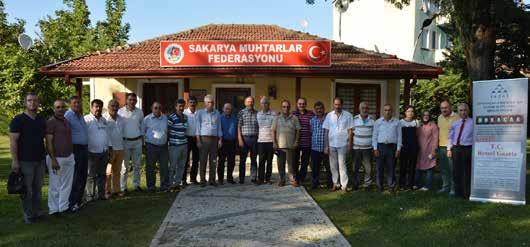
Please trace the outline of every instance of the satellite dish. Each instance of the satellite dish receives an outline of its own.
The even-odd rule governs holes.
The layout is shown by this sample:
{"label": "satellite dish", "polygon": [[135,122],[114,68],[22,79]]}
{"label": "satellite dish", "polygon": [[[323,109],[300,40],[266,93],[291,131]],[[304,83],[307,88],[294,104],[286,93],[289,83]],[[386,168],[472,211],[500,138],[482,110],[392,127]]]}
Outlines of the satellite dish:
{"label": "satellite dish", "polygon": [[25,34],[21,34],[18,36],[18,40],[19,44],[23,49],[28,50],[33,46],[33,41],[31,37]]}
{"label": "satellite dish", "polygon": [[304,19],[300,21],[300,24],[304,30],[308,27],[308,21],[305,19]]}
{"label": "satellite dish", "polygon": [[335,7],[340,11],[338,12],[342,13],[346,12],[349,6],[350,0],[335,0]]}

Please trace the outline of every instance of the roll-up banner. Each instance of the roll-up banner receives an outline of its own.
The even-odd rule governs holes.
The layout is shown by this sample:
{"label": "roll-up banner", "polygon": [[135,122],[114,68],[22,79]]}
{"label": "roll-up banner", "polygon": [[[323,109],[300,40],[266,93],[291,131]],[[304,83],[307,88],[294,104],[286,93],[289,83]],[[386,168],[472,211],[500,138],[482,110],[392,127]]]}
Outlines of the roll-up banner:
{"label": "roll-up banner", "polygon": [[473,134],[474,138],[470,201],[496,202],[515,204],[525,204],[526,156],[527,117],[528,101],[528,78],[514,79],[479,81],[473,82],[473,111],[474,129]]}

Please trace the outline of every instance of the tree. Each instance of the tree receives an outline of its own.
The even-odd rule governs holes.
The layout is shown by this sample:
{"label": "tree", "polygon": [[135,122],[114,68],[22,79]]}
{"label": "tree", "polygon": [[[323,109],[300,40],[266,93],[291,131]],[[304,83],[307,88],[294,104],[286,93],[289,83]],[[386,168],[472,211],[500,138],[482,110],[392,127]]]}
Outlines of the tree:
{"label": "tree", "polygon": [[123,44],[127,41],[129,28],[129,24],[121,25],[125,8],[125,2],[120,0],[107,0],[107,20],[103,21],[107,24],[104,29],[106,37],[113,37],[108,41],[100,42],[96,28],[91,25],[90,12],[85,0],[63,0],[67,8],[63,10],[56,11],[54,16],[48,16],[39,21],[40,38],[35,41],[35,45],[28,51],[22,49],[18,44],[17,36],[24,32],[24,20],[17,20],[13,23],[8,23],[3,0],[0,0],[0,106],[0,122],[4,125],[0,128],[0,132],[6,132],[5,122],[23,109],[23,95],[31,90],[39,94],[41,101],[41,114],[47,116],[52,114],[52,105],[54,100],[59,98],[66,99],[74,93],[74,87],[65,85],[62,79],[44,77],[38,73],[38,69],[45,65],[62,61],[85,55],[98,49],[104,49],[114,46]]}
{"label": "tree", "polygon": [[[522,1],[504,0],[432,0],[441,6],[440,16],[447,16],[455,25],[455,33],[461,44],[465,57],[465,63],[471,81],[491,79],[494,77],[494,64],[496,45],[497,24],[500,22],[507,23],[521,20],[520,17],[522,11],[520,7]],[[399,8],[409,4],[410,0],[387,0]],[[316,0],[306,0],[307,3],[312,4]],[[348,0],[352,2],[355,0]]]}
{"label": "tree", "polygon": [[106,21],[101,21],[96,24],[96,33],[98,41],[98,47],[101,49],[123,45],[127,42],[128,38],[128,34],[130,29],[130,23],[122,24],[122,20],[126,9],[126,5],[125,0],[106,0]]}

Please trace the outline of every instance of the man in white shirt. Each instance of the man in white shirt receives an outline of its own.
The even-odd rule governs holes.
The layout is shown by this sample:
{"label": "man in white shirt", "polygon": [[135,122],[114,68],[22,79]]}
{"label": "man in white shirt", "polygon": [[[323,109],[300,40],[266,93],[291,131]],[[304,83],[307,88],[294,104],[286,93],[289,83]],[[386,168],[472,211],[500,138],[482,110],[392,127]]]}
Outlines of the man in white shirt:
{"label": "man in white shirt", "polygon": [[[88,174],[86,187],[87,195],[87,201],[89,202],[96,199],[101,200],[106,200],[105,193],[106,169],[108,162],[108,151],[112,148],[109,136],[107,121],[102,116],[103,102],[98,99],[94,99],[91,103],[91,113],[84,117],[88,130]],[[97,197],[96,194],[96,185],[97,187]]]}
{"label": "man in white shirt", "polygon": [[121,193],[120,179],[123,160],[124,154],[123,134],[124,130],[122,124],[123,126],[123,119],[118,115],[119,105],[118,100],[113,99],[108,102],[108,112],[103,115],[107,121],[112,149],[109,155],[109,163],[107,166],[107,172],[106,170],[107,177],[106,188],[107,198]]}
{"label": "man in white shirt", "polygon": [[[194,184],[198,184],[197,179],[199,164],[199,158],[200,158],[195,135],[196,129],[195,117],[197,112],[196,106],[197,100],[195,96],[190,96],[188,100],[188,107],[184,111],[185,116],[186,114],[188,127],[186,131],[187,141],[188,145],[187,154],[186,164],[185,169],[183,173],[182,183],[184,186],[187,185],[187,174],[189,169],[190,177],[190,182]],[[190,158],[192,163],[190,168]]]}
{"label": "man in white shirt", "polygon": [[137,97],[135,93],[128,93],[126,96],[126,106],[121,108],[118,112],[118,115],[123,119],[124,137],[123,135],[124,143],[124,159],[121,171],[121,189],[123,192],[127,192],[127,183],[129,162],[132,161],[133,173],[133,184],[135,191],[141,191],[140,185],[140,181],[142,146],[142,136],[141,128],[144,117],[142,110],[136,107]]}
{"label": "man in white shirt", "polygon": [[160,191],[166,191],[169,186],[169,171],[168,162],[169,158],[167,142],[168,140],[168,121],[166,116],[162,112],[162,106],[159,102],[154,102],[151,109],[152,113],[146,116],[143,122],[142,133],[145,139],[146,151],[146,182],[148,191],[155,192],[156,176],[155,166],[158,161],[160,169]]}
{"label": "man in white shirt", "polygon": [[377,175],[376,181],[379,191],[383,192],[384,188],[383,184],[384,174],[384,170],[387,169],[387,180],[388,188],[390,191],[394,189],[395,183],[395,171],[396,159],[399,157],[402,141],[401,125],[398,119],[392,117],[393,111],[391,104],[385,104],[383,110],[383,117],[380,118],[375,122],[372,141],[372,145],[374,150],[374,156],[376,157]]}
{"label": "man in white shirt", "polygon": [[353,133],[354,137],[353,142],[353,160],[354,166],[353,187],[354,191],[358,189],[361,182],[359,176],[359,169],[362,163],[364,169],[364,182],[362,186],[366,188],[370,186],[372,182],[372,161],[373,155],[372,146],[373,128],[375,123],[375,119],[369,115],[369,107],[367,102],[361,102],[359,105],[360,114],[356,115],[353,119]]}
{"label": "man in white shirt", "polygon": [[352,148],[352,128],[353,124],[352,122],[353,118],[350,112],[342,110],[343,101],[341,98],[337,97],[333,100],[334,110],[327,114],[322,127],[325,131],[324,138],[324,153],[329,154],[330,164],[330,168],[332,175],[333,186],[331,190],[335,191],[340,187],[343,192],[347,192],[348,178],[346,163],[346,155]]}
{"label": "man in white shirt", "polygon": [[262,110],[257,113],[257,119],[259,128],[258,139],[258,153],[259,157],[258,174],[258,184],[264,183],[268,184],[272,183],[271,181],[272,167],[272,163],[274,152],[273,147],[272,124],[277,115],[270,107],[270,101],[267,96],[263,96],[260,100]]}

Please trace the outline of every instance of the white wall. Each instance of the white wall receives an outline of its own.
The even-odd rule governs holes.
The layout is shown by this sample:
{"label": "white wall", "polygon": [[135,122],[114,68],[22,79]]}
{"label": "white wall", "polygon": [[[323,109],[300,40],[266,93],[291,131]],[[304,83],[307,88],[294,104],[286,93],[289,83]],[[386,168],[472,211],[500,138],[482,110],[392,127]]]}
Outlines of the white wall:
{"label": "white wall", "polygon": [[[410,4],[402,9],[399,9],[385,0],[360,0],[351,2],[347,11],[342,14],[342,34],[339,38],[339,20],[340,12],[335,8],[333,8],[333,39],[362,48],[370,50],[377,50],[380,52],[395,55],[402,59],[433,65],[437,62],[443,59],[442,50],[429,50],[421,49],[421,44],[415,44],[423,21],[432,13],[425,13],[420,9],[422,6],[422,0],[413,0]],[[443,32],[433,23],[428,29],[429,31],[433,30],[439,34]],[[443,34],[443,38],[447,37]]]}

